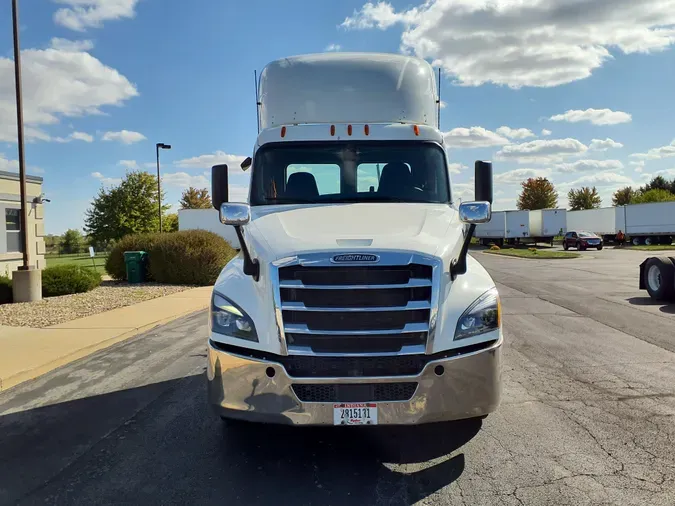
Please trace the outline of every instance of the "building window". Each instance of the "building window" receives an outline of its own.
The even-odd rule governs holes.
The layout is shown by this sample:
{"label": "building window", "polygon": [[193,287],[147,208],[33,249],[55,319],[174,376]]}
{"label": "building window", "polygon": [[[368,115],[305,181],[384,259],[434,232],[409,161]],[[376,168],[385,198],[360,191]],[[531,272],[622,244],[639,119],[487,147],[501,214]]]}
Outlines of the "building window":
{"label": "building window", "polygon": [[5,211],[5,218],[7,246],[7,252],[22,252],[20,209],[16,208],[7,208]]}

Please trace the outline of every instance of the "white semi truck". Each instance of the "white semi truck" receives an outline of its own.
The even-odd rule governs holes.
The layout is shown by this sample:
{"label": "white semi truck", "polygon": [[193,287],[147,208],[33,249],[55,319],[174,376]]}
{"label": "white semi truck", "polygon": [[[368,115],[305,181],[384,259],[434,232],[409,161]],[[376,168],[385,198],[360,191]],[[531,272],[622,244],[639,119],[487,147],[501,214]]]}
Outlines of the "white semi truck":
{"label": "white semi truck", "polygon": [[437,128],[438,98],[433,69],[426,61],[401,55],[344,53],[299,56],[271,62],[262,72],[259,87],[259,134],[251,156],[241,166],[252,173],[248,203],[228,202],[228,166],[219,165],[212,168],[212,197],[223,224],[235,226],[242,252],[224,267],[214,286],[209,321],[207,378],[210,403],[225,421],[240,420],[299,425],[365,425],[412,424],[487,416],[500,402],[502,329],[500,300],[493,279],[467,251],[476,224],[490,220],[493,173],[489,162],[476,162],[476,201],[455,204],[442,132]]}

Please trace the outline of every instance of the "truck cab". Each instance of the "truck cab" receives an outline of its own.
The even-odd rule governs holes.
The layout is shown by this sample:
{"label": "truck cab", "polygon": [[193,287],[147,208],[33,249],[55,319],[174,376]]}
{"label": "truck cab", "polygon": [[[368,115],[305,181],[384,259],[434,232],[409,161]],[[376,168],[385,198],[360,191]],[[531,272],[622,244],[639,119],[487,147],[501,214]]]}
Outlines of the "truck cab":
{"label": "truck cab", "polygon": [[[215,166],[212,170],[212,199],[223,224],[234,226],[242,249],[223,269],[214,286],[209,319],[207,380],[210,403],[222,418],[297,425],[407,425],[485,416],[498,407],[501,390],[501,306],[495,284],[483,267],[466,253],[476,224],[490,220],[492,193],[491,164],[476,161],[476,201],[458,204],[453,192],[443,137],[437,126],[439,100],[432,67],[424,60],[400,55],[360,53],[302,55],[271,62],[262,72],[258,90],[259,134],[251,157],[239,167]],[[251,172],[248,202],[229,202],[228,173],[243,170]]]}

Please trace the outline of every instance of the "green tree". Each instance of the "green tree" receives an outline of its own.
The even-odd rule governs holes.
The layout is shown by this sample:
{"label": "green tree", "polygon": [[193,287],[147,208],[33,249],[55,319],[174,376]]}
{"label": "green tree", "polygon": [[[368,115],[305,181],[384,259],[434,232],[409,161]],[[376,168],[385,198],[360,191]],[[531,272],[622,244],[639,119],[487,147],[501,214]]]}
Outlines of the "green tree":
{"label": "green tree", "polygon": [[546,178],[542,177],[531,178],[521,183],[522,189],[517,201],[517,208],[523,210],[534,210],[552,208],[556,208],[558,203],[558,194],[553,184]]}
{"label": "green tree", "polygon": [[643,193],[647,192],[651,190],[658,189],[665,190],[671,192],[671,183],[664,178],[664,177],[659,175],[655,177],[648,183],[643,187],[640,188],[641,192]]}
{"label": "green tree", "polygon": [[674,194],[667,190],[661,189],[652,189],[644,192],[641,192],[636,196],[633,199],[631,203],[636,204],[643,203],[662,202],[675,201],[675,194]]}
{"label": "green tree", "polygon": [[81,253],[84,245],[84,238],[79,230],[72,229],[68,229],[61,237],[60,246],[61,252],[67,254]]}
{"label": "green tree", "polygon": [[[135,233],[150,233],[159,231],[159,225],[157,191],[157,179],[154,175],[141,171],[132,171],[127,173],[119,185],[108,188],[101,188],[92,202],[91,207],[85,212],[85,230],[94,242],[100,245],[118,240],[128,234]],[[168,210],[171,206],[163,205],[162,212]]]}
{"label": "green tree", "polygon": [[612,202],[613,206],[621,206],[631,204],[633,200],[636,196],[638,192],[635,191],[629,186],[620,189],[615,192],[612,197]]}
{"label": "green tree", "polygon": [[181,209],[207,209],[212,207],[212,202],[207,189],[205,188],[201,189],[197,189],[193,187],[190,187],[183,191],[180,203]]}
{"label": "green tree", "polygon": [[571,211],[600,208],[602,202],[595,186],[592,188],[588,187],[583,187],[577,190],[571,189],[568,193],[568,199],[570,206]]}
{"label": "green tree", "polygon": [[171,213],[164,216],[163,221],[163,231],[168,232],[174,232],[179,230],[178,213]]}

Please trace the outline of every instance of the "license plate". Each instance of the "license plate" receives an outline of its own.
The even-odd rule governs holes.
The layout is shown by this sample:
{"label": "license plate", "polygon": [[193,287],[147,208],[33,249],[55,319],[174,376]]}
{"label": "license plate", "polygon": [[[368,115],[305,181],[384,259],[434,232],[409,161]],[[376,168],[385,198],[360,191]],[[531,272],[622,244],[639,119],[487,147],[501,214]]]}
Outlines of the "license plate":
{"label": "license plate", "polygon": [[374,403],[342,403],[338,404],[334,404],[334,425],[377,425],[378,421],[377,414],[377,405]]}

